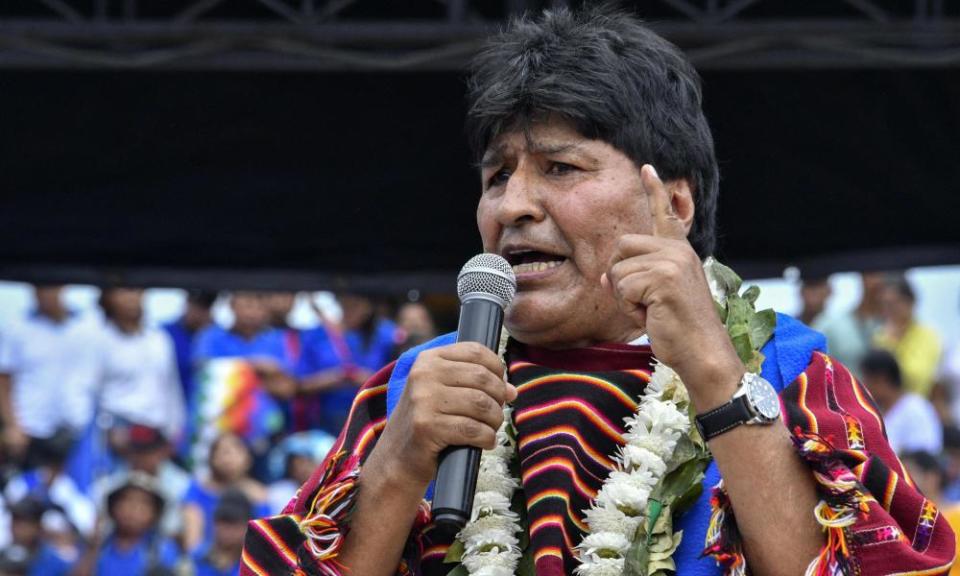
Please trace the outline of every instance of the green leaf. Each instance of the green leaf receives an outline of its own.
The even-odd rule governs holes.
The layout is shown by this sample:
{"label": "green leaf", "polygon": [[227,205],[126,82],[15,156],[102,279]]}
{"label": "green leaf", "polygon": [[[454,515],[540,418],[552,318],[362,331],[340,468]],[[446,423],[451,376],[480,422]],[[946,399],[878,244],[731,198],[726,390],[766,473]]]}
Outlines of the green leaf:
{"label": "green leaf", "polygon": [[756,302],[760,294],[760,289],[757,285],[752,285],[746,289],[741,296],[741,298],[747,301],[751,306],[751,307],[755,307]]}
{"label": "green leaf", "polygon": [[750,337],[748,332],[745,331],[735,335],[731,334],[731,340],[740,360],[745,364],[749,363],[754,354],[754,350],[750,341]]}
{"label": "green leaf", "polygon": [[648,576],[649,555],[649,551],[646,543],[647,539],[645,535],[641,535],[640,532],[645,532],[645,527],[642,527],[638,530],[638,534],[627,553],[625,557],[624,570],[624,576]]}
{"label": "green leaf", "polygon": [[448,549],[443,562],[446,563],[460,563],[465,549],[464,544],[459,539],[455,539]]}
{"label": "green leaf", "polygon": [[727,309],[725,305],[723,305],[718,302],[714,301],[714,304],[718,314],[722,323],[726,323],[727,313]]}
{"label": "green leaf", "polygon": [[647,519],[647,531],[646,544],[649,549],[651,537],[654,533],[654,529],[661,514],[664,508],[661,501],[651,498],[648,500]]}
{"label": "green leaf", "polygon": [[469,574],[465,567],[462,564],[457,566],[447,573],[447,576],[469,576]]}
{"label": "green leaf", "polygon": [[675,510],[681,497],[688,497],[699,485],[702,489],[701,484],[704,476],[704,472],[710,460],[709,456],[701,455],[693,459],[689,460],[667,475],[655,491],[651,495],[651,499],[655,498]]}
{"label": "green leaf", "polygon": [[754,312],[748,302],[738,296],[731,296],[727,302],[727,306],[728,314],[725,323],[728,329],[728,331],[741,326],[745,329],[749,328],[750,319]]}
{"label": "green leaf", "polygon": [[742,282],[741,278],[730,268],[724,265],[712,258],[708,258],[704,265],[705,271],[707,275],[715,280],[721,291],[725,293],[728,297],[738,293]]}
{"label": "green leaf", "polygon": [[759,350],[764,346],[773,334],[776,324],[776,313],[771,309],[766,309],[752,315],[749,320],[750,338],[753,345],[754,349]]}
{"label": "green leaf", "polygon": [[744,364],[747,371],[755,374],[759,374],[762,369],[762,365],[765,359],[764,355],[758,351],[755,351],[750,361]]}

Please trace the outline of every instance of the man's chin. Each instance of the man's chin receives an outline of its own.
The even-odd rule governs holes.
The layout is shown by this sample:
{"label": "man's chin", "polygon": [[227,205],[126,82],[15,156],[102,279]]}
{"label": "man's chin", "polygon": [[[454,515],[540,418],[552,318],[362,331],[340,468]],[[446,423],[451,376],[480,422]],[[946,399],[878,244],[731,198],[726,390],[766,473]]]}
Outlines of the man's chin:
{"label": "man's chin", "polygon": [[540,345],[549,342],[557,336],[556,331],[564,322],[564,318],[570,315],[564,313],[564,308],[559,302],[552,302],[543,295],[519,292],[514,300],[505,317],[505,325],[512,336],[524,343]]}

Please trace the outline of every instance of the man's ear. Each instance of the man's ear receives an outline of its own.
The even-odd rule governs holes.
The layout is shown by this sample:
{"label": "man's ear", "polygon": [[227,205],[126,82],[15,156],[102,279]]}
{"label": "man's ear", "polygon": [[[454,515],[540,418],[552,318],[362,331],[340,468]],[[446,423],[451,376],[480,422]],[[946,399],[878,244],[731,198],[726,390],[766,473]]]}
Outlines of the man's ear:
{"label": "man's ear", "polygon": [[693,223],[695,212],[695,206],[692,186],[687,178],[679,178],[663,183],[670,194],[670,207],[677,218],[682,224],[688,235]]}

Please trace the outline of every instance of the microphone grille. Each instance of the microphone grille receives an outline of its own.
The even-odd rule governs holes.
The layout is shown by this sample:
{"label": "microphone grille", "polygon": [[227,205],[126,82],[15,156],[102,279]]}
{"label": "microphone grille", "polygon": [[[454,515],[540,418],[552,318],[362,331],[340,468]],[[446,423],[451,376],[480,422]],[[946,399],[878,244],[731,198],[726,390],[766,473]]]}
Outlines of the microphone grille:
{"label": "microphone grille", "polygon": [[511,266],[505,259],[498,255],[490,253],[481,253],[468,260],[459,273],[457,283],[458,295],[462,303],[468,294],[481,293],[494,296],[504,303],[504,308],[510,304],[516,292],[516,278]]}

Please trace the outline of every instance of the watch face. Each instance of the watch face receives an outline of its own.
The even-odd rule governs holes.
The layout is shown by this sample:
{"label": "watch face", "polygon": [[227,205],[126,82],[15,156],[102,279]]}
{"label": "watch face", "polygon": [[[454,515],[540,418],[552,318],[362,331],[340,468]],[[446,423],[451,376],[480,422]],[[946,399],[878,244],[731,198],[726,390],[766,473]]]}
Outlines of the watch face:
{"label": "watch face", "polygon": [[780,416],[780,405],[778,396],[772,385],[762,378],[754,374],[750,374],[747,379],[747,395],[750,402],[760,417],[766,420],[774,420]]}

